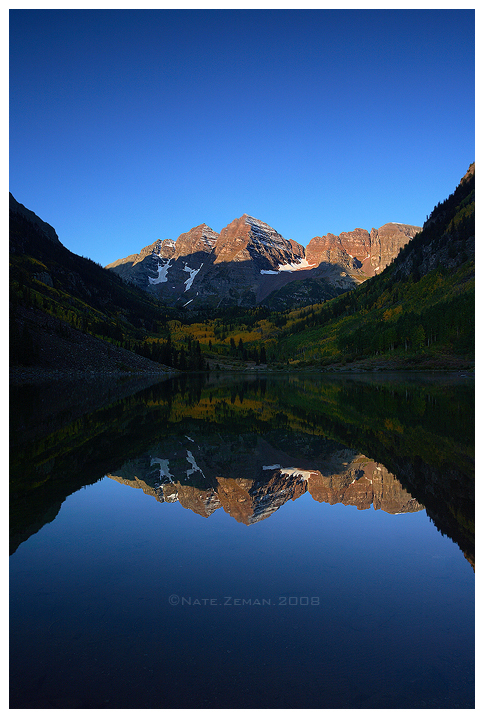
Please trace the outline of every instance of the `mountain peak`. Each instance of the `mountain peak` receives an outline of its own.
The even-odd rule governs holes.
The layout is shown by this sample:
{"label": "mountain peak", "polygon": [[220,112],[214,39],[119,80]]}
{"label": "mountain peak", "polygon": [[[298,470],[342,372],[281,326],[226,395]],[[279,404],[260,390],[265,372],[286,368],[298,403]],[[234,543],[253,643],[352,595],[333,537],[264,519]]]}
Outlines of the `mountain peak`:
{"label": "mountain peak", "polygon": [[175,245],[176,248],[175,257],[185,256],[198,252],[211,253],[216,245],[219,234],[211,229],[207,224],[203,223],[180,235],[177,239]]}
{"label": "mountain peak", "polygon": [[244,219],[246,224],[248,224],[252,226],[259,226],[270,229],[270,230],[275,231],[271,226],[261,220],[260,220],[253,216],[252,215],[244,214],[241,219]]}

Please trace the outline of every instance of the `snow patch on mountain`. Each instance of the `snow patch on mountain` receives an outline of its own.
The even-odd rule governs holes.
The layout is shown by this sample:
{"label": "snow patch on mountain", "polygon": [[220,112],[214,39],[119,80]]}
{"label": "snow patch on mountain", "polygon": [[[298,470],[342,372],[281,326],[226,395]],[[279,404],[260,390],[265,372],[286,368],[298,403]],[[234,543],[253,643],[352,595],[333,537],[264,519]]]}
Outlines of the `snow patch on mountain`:
{"label": "snow patch on mountain", "polygon": [[299,260],[301,261],[286,264],[284,265],[280,265],[278,268],[279,271],[287,271],[291,272],[299,270],[316,266],[316,264],[309,264],[306,258]]}
{"label": "snow patch on mountain", "polygon": [[186,263],[183,271],[190,273],[190,276],[185,282],[186,287],[185,292],[189,290],[191,287],[194,279],[203,266],[203,262],[198,269],[191,269]]}
{"label": "snow patch on mountain", "polygon": [[277,266],[277,270],[260,270],[260,274],[270,274],[275,275],[281,272],[291,272],[298,271],[302,269],[310,268],[318,265],[309,263],[306,258],[303,258],[298,261]]}
{"label": "snow patch on mountain", "polygon": [[169,462],[167,459],[163,459],[152,457],[150,464],[152,466],[156,464],[160,464],[160,481],[164,477],[168,478],[173,483],[173,477],[169,471]]}
{"label": "snow patch on mountain", "polygon": [[187,459],[190,464],[191,464],[192,468],[188,470],[187,469],[186,475],[187,473],[187,478],[192,474],[198,472],[200,472],[205,479],[203,472],[197,464],[191,452],[187,450]]}
{"label": "snow patch on mountain", "polygon": [[281,468],[281,474],[289,476],[300,476],[304,480],[308,481],[314,472],[300,469],[293,467],[288,468]]}
{"label": "snow patch on mountain", "polygon": [[148,277],[150,285],[163,283],[168,281],[167,274],[169,267],[170,269],[170,265],[171,259],[167,263],[163,264],[158,263],[157,272],[158,270],[158,276],[154,278]]}

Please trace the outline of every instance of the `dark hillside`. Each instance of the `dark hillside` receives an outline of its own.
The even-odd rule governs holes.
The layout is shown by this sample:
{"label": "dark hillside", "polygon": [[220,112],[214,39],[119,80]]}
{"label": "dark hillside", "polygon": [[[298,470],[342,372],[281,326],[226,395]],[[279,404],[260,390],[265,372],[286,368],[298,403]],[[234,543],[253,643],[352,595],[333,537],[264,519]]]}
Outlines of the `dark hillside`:
{"label": "dark hillside", "polygon": [[475,164],[473,163],[453,194],[446,200],[436,206],[419,234],[400,251],[393,268],[392,276],[397,280],[412,275],[415,280],[439,267],[450,269],[456,269],[470,259],[474,259],[475,245]]}
{"label": "dark hillside", "polygon": [[51,370],[121,371],[164,370],[159,364],[140,362],[141,357],[133,358],[133,351],[143,353],[143,342],[148,333],[166,333],[167,315],[157,301],[129,285],[91,260],[72,253],[61,244],[53,228],[17,202],[11,195],[10,227],[10,367],[36,367]]}

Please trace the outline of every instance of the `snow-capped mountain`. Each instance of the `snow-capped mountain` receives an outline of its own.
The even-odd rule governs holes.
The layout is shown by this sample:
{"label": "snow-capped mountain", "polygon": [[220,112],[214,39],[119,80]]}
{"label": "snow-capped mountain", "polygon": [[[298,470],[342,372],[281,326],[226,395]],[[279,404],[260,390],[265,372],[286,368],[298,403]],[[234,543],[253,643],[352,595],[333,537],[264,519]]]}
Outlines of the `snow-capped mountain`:
{"label": "snow-capped mountain", "polygon": [[[392,223],[370,232],[360,229],[337,236],[330,234],[312,239],[306,248],[291,239],[286,239],[265,222],[245,214],[229,223],[219,234],[206,225],[202,224],[179,236],[175,243],[172,239],[158,240],[135,254],[111,263],[107,267],[129,281],[154,294],[168,304],[199,309],[231,305],[254,306],[262,303],[272,294],[277,298],[277,292],[296,280],[311,280],[311,300],[316,301],[333,297],[383,270],[399,251],[421,228]],[[298,283],[299,303],[304,303],[308,288]],[[286,289],[284,293],[286,303],[290,292]]]}

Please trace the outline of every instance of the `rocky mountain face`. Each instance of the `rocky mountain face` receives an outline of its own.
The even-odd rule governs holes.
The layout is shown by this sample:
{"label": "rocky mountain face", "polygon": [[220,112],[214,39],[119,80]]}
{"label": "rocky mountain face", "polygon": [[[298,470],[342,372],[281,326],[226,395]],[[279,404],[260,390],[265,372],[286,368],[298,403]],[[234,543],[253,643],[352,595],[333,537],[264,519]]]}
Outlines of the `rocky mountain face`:
{"label": "rocky mountain face", "polygon": [[214,452],[213,440],[205,444],[186,437],[175,448],[161,444],[152,451],[108,474],[110,478],[143,491],[161,502],[180,502],[183,507],[207,518],[220,507],[238,522],[251,525],[269,517],[289,500],[295,500],[308,491],[315,501],[355,506],[359,509],[375,508],[393,514],[419,511],[423,508],[382,465],[343,447],[330,447],[330,452],[312,462],[290,456],[259,436],[256,445],[240,437]]}
{"label": "rocky mountain face", "polygon": [[[391,223],[370,232],[360,228],[337,236],[331,234],[313,238],[306,248],[291,239],[286,239],[266,223],[245,214],[233,221],[218,234],[204,223],[179,236],[175,243],[172,239],[159,240],[143,249],[137,254],[117,260],[106,267],[171,305],[202,309],[221,306],[253,306],[270,302],[271,294],[282,309],[290,303],[302,304],[319,300],[331,298],[354,287],[369,277],[381,272],[420,229],[409,225]],[[295,299],[286,286],[298,281]],[[309,283],[307,287],[301,285],[301,281]]]}
{"label": "rocky mountain face", "polygon": [[332,504],[340,503],[355,506],[360,510],[372,508],[379,509],[391,514],[405,513],[418,511],[423,508],[401,485],[394,476],[381,464],[373,461],[359,454],[352,461],[346,471],[341,474],[327,476],[319,472],[311,480],[308,489],[312,497],[317,501]]}
{"label": "rocky mountain face", "polygon": [[366,230],[358,228],[351,232],[343,232],[338,236],[331,234],[311,239],[306,250],[306,257],[309,264],[319,266],[322,262],[326,262],[346,267],[348,272],[364,278],[380,273],[398,254],[401,248],[407,244],[421,229],[420,227],[395,223],[387,223],[378,229],[372,228],[371,233]]}
{"label": "rocky mountain face", "polygon": [[421,231],[421,227],[395,223],[388,223],[377,229],[372,229],[370,236],[370,264],[374,274],[379,274],[386,268],[399,253],[400,249],[407,245],[414,236]]}
{"label": "rocky mountain face", "polygon": [[304,258],[304,248],[294,241],[285,239],[269,225],[245,214],[241,218],[236,219],[221,231],[215,249],[216,263],[235,261],[240,262],[253,260],[261,271],[282,271],[286,268],[293,265],[298,269]]}

